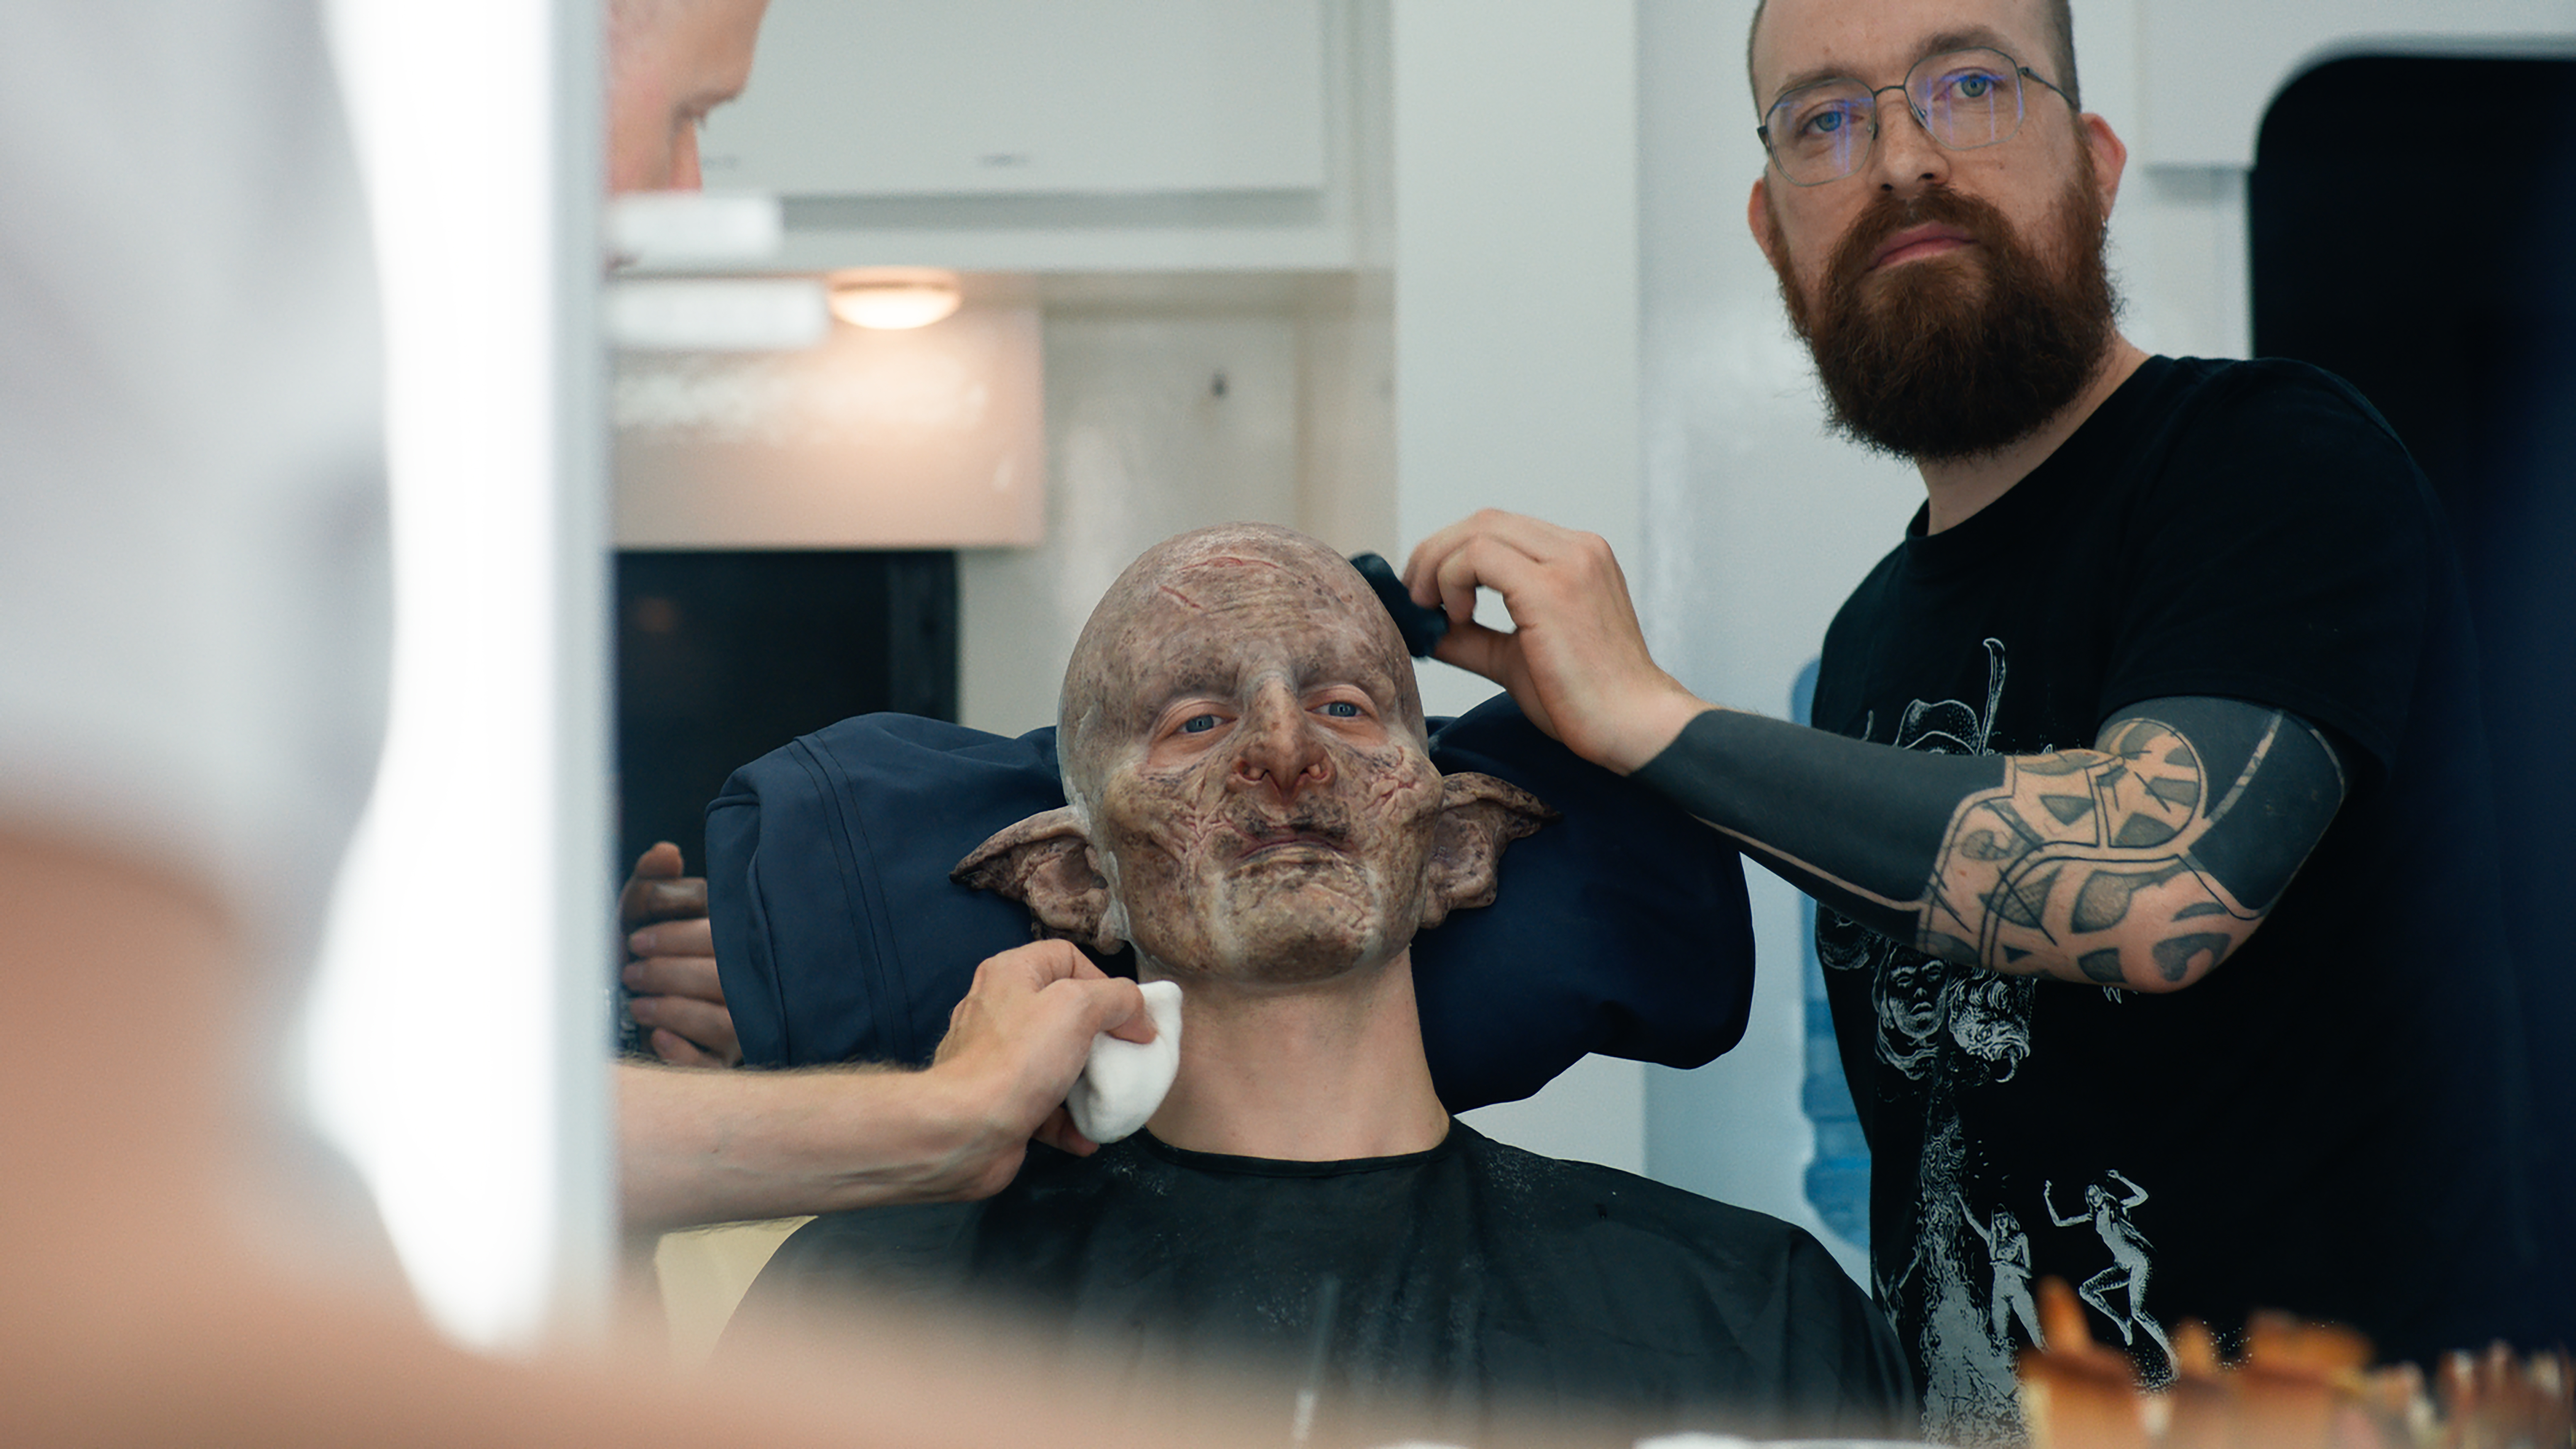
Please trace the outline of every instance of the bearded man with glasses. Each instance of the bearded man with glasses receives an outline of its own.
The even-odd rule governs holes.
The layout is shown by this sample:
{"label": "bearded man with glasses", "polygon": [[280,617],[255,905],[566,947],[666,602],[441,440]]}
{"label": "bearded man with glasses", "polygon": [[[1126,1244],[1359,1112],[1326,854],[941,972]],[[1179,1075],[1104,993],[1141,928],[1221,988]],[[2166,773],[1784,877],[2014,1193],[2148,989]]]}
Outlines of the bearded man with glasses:
{"label": "bearded man with glasses", "polygon": [[[1995,1297],[2044,1276],[2078,1285],[2096,1338],[2126,1344],[2150,1382],[2169,1378],[2173,1326],[2197,1318],[2227,1347],[2262,1307],[2358,1325],[2392,1358],[2565,1333],[2570,1295],[2541,1268],[2524,1179],[2531,1108],[2500,911],[2491,781],[2460,573],[2428,485],[2386,423],[2348,384],[2300,363],[2151,358],[2118,333],[2103,243],[2127,154],[2107,120],[2082,111],[2065,0],[1774,0],[1757,10],[1747,54],[1764,165],[1747,214],[1844,435],[1918,466],[1928,498],[1903,540],[1859,585],[1827,633],[1811,730],[1701,701],[1653,663],[1606,544],[1532,519],[1485,512],[1425,540],[1405,570],[1413,596],[1454,621],[1436,656],[1491,676],[1575,753],[1659,788],[1812,895],[1842,1058],[1872,1151],[1873,1288],[1915,1363],[1932,1438],[1968,1444],[2018,1436],[2012,1356],[2037,1330]],[[1478,588],[1502,593],[1516,629],[1473,623]]]}

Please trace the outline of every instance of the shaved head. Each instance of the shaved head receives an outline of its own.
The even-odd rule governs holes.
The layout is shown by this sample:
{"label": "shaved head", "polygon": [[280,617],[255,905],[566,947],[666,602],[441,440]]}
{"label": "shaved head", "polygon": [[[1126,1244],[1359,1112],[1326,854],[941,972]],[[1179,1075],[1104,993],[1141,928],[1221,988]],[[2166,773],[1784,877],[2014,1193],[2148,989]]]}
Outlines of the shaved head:
{"label": "shaved head", "polygon": [[[2045,26],[2047,53],[2039,57],[2015,57],[2026,65],[2038,60],[2043,77],[2060,87],[2075,110],[2081,110],[2080,90],[2072,31],[2073,25],[2070,0],[2037,0]],[[1765,16],[1771,9],[1775,0],[1758,0],[1748,32],[1746,57],[1748,80],[1757,114],[1763,112],[1776,97],[1763,95],[1754,59]],[[1795,4],[1799,0],[1777,0],[1781,5]]]}

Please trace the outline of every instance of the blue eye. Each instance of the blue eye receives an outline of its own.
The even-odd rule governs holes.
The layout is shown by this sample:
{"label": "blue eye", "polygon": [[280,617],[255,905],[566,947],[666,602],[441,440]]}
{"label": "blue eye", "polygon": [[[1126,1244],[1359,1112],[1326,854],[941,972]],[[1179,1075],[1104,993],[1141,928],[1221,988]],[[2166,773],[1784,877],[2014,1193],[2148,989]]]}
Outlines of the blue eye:
{"label": "blue eye", "polygon": [[1360,707],[1352,701],[1331,701],[1323,706],[1323,711],[1327,716],[1337,718],[1359,718],[1362,714]]}
{"label": "blue eye", "polygon": [[1218,723],[1218,717],[1212,714],[1201,714],[1191,717],[1183,722],[1180,728],[1185,733],[1203,733],[1213,729]]}
{"label": "blue eye", "polygon": [[1991,101],[2006,85],[2009,77],[1987,68],[1979,66],[1952,71],[1939,75],[1927,91],[1932,105],[1952,102],[1978,103]]}

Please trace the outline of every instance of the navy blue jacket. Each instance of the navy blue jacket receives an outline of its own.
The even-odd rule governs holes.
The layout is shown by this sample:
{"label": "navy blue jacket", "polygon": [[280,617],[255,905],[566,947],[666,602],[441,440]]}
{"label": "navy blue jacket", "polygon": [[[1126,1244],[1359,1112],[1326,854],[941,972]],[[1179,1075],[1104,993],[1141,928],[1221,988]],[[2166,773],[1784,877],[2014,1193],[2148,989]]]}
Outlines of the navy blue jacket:
{"label": "navy blue jacket", "polygon": [[[1063,805],[1051,728],[1012,739],[913,716],[878,714],[850,718],[796,740],[737,771],[706,815],[711,914],[724,990],[748,1064],[927,1063],[982,959],[1031,939],[1022,906],[952,884],[947,872],[982,841],[1017,820]],[[1484,771],[1527,789],[1564,817],[1505,852],[1495,904],[1457,912],[1412,943],[1424,1040],[1438,1091],[1452,1111],[1528,1096],[1588,1052],[1686,1067],[1704,1064],[1741,1038],[1752,993],[1752,936],[1739,858],[1722,838],[1655,793],[1574,757],[1501,696],[1455,720],[1434,721],[1430,755],[1442,772]]]}

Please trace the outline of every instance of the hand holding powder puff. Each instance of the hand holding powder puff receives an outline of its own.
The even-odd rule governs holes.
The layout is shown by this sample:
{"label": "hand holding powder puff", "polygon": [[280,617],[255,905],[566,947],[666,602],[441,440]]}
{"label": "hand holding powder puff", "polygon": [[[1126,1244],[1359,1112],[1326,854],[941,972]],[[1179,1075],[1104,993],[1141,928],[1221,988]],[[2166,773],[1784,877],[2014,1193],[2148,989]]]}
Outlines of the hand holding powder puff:
{"label": "hand holding powder puff", "polygon": [[1142,1127],[1158,1108],[1174,1082],[1178,1069],[1181,1026],[1181,988],[1176,981],[1144,982],[1140,988],[1156,1032],[1149,1043],[1131,1043],[1104,1032],[1095,1037],[1086,1065],[1066,1101],[1076,1129],[1092,1141],[1105,1145],[1123,1139]]}

